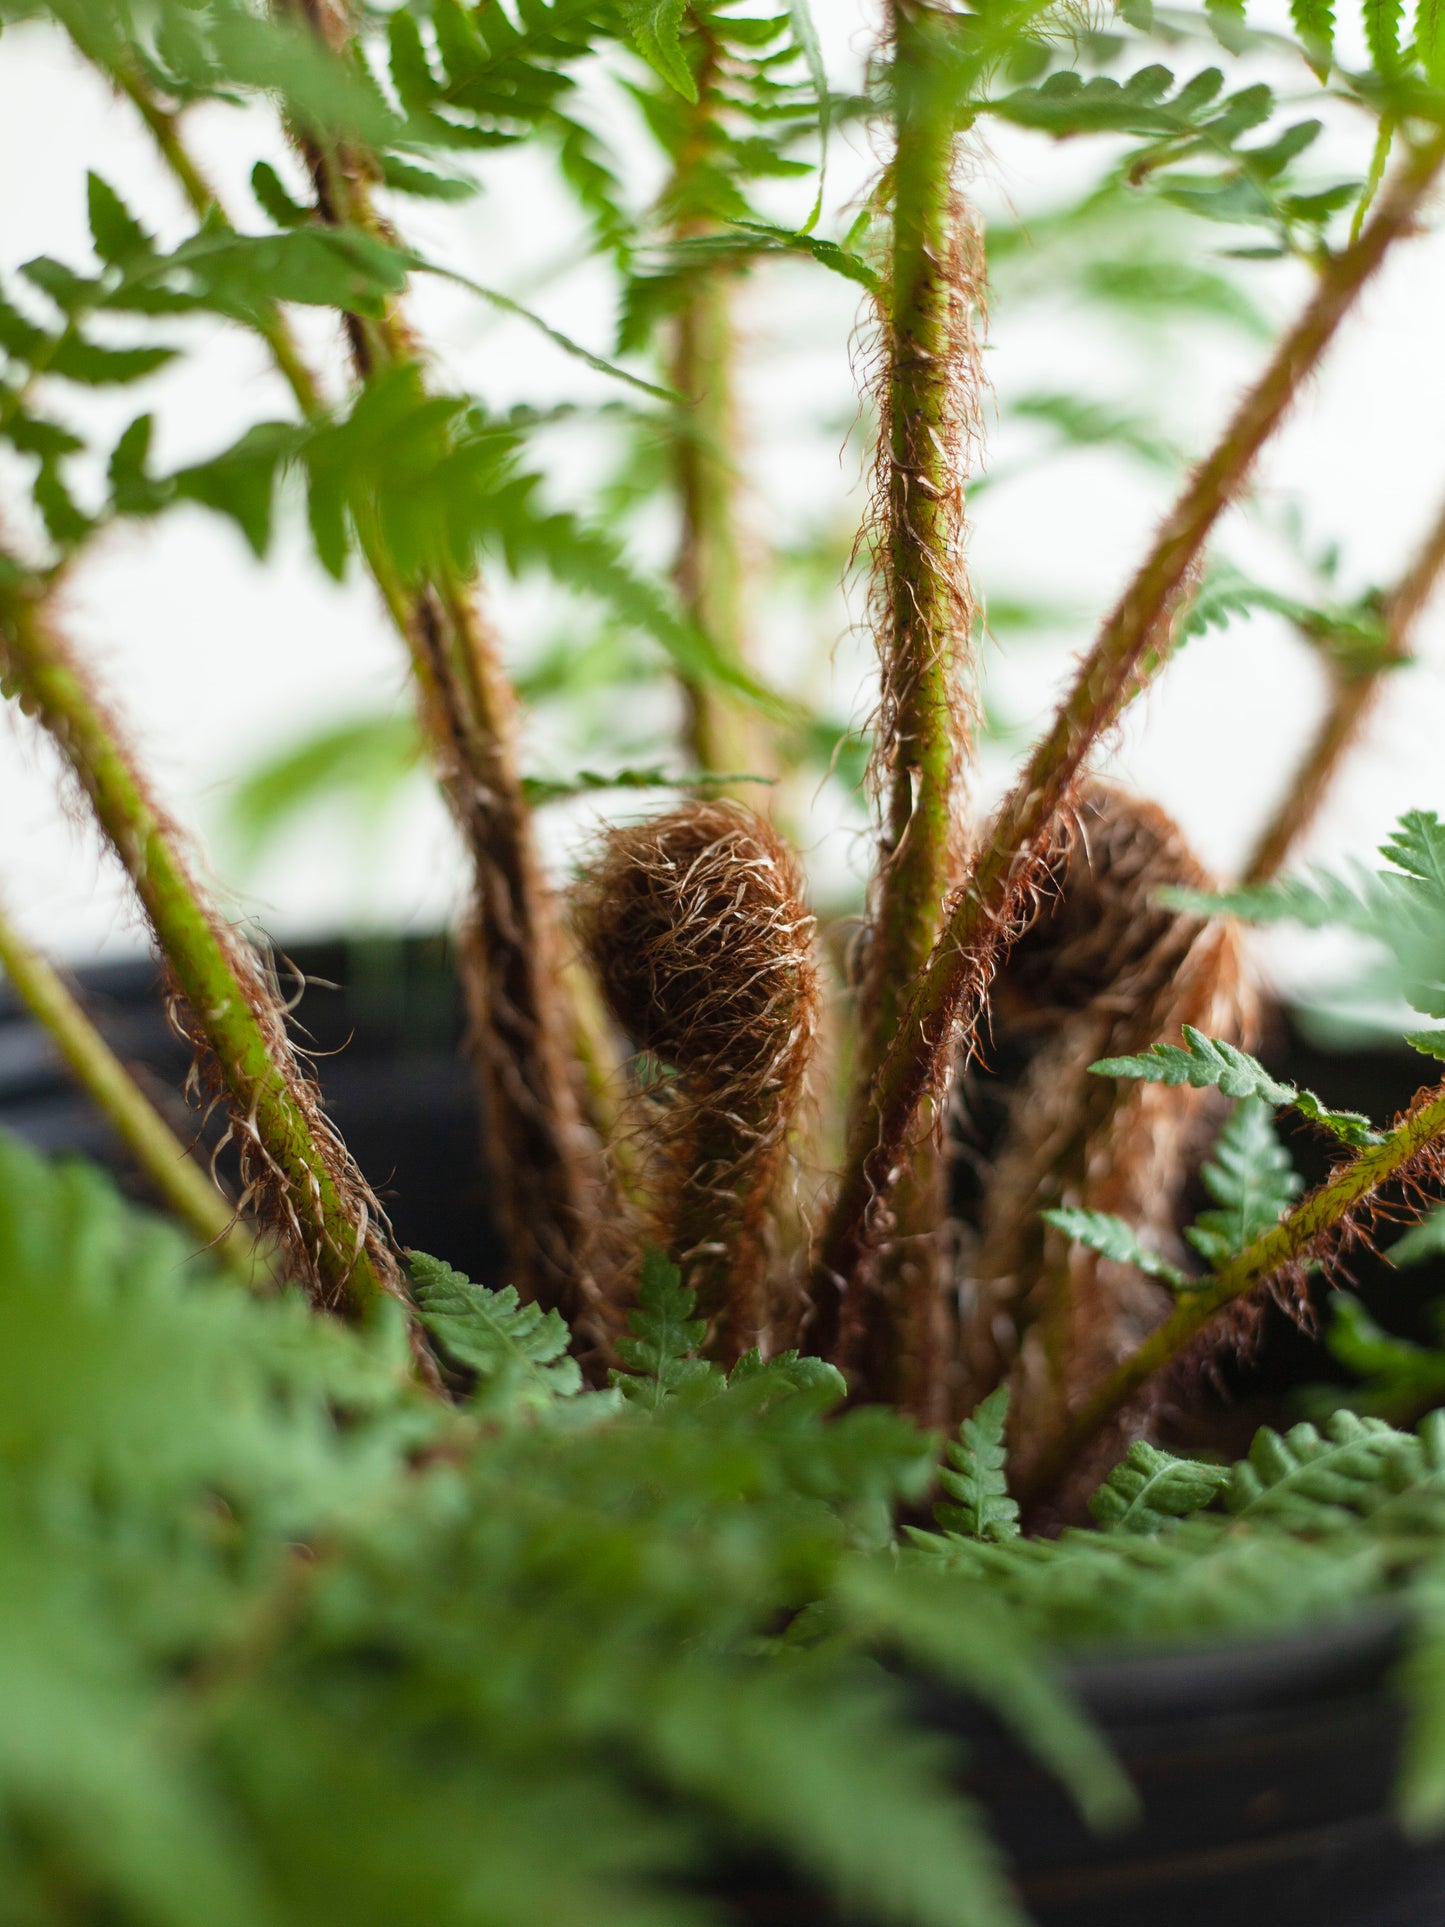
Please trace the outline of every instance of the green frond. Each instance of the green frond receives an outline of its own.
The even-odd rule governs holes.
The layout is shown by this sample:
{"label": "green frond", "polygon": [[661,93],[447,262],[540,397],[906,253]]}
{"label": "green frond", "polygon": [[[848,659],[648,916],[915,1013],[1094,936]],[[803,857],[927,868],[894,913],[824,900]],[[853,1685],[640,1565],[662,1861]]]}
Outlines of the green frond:
{"label": "green frond", "polygon": [[583,1388],[579,1366],[567,1353],[570,1333],[558,1313],[520,1302],[513,1286],[494,1291],[475,1284],[443,1261],[415,1251],[409,1257],[411,1279],[422,1322],[450,1359],[477,1374],[471,1401],[489,1413],[527,1408],[548,1408],[558,1399],[574,1397]]}
{"label": "green frond", "polygon": [[681,28],[688,9],[688,0],[626,0],[626,14],[630,33],[640,54],[667,85],[689,102],[698,100],[697,82],[682,49]]}
{"label": "green frond", "polygon": [[960,1439],[948,1444],[945,1465],[939,1469],[939,1482],[950,1501],[935,1504],[935,1517],[945,1530],[971,1538],[1004,1541],[1019,1535],[1019,1509],[1008,1490],[1004,1438],[1009,1402],[1008,1386],[1001,1386],[981,1402],[971,1417],[962,1422]]}
{"label": "green frond", "polygon": [[1043,1210],[1039,1216],[1071,1240],[1113,1261],[1131,1265],[1179,1290],[1187,1289],[1191,1281],[1184,1272],[1145,1245],[1133,1227],[1115,1214],[1076,1208],[1056,1208]]}
{"label": "green frond", "polygon": [[[1331,1356],[1361,1381],[1346,1402],[1354,1409],[1401,1424],[1445,1398],[1445,1350],[1428,1347],[1385,1331],[1354,1296],[1341,1290],[1332,1294],[1326,1340]],[[1328,1393],[1332,1406],[1341,1403],[1333,1386]]]}
{"label": "green frond", "polygon": [[610,1373],[610,1381],[631,1404],[653,1411],[684,1387],[715,1383],[720,1378],[719,1369],[696,1355],[706,1330],[706,1321],[693,1317],[697,1294],[684,1286],[680,1269],[654,1248],[644,1253],[637,1305],[627,1319],[632,1336],[618,1341],[617,1350],[625,1368]]}
{"label": "green frond", "polygon": [[1342,1410],[1327,1419],[1323,1431],[1310,1424],[1298,1424],[1282,1435],[1265,1427],[1257,1434],[1247,1459],[1236,1464],[1223,1500],[1233,1517],[1253,1523],[1267,1521],[1272,1528],[1292,1533],[1327,1533],[1348,1525],[1406,1487],[1424,1468],[1421,1441],[1414,1435],[1398,1431],[1383,1421]]}
{"label": "green frond", "polygon": [[1289,878],[1268,886],[1208,896],[1170,891],[1164,900],[1204,914],[1227,913],[1258,922],[1292,920],[1314,929],[1337,925],[1369,938],[1388,960],[1369,974],[1361,988],[1371,995],[1396,995],[1426,1016],[1445,1019],[1445,826],[1434,812],[1407,812],[1379,852],[1391,868],[1339,878],[1317,873],[1306,879]]}
{"label": "green frond", "polygon": [[1303,1190],[1303,1179],[1296,1173],[1274,1127],[1269,1105],[1257,1096],[1239,1101],[1218,1136],[1212,1159],[1202,1166],[1203,1183],[1219,1208],[1202,1212],[1184,1234],[1215,1270],[1223,1266],[1262,1233],[1272,1228]]}
{"label": "green frond", "polygon": [[1108,1532],[1154,1533],[1172,1520],[1204,1510],[1231,1478],[1228,1467],[1179,1457],[1140,1439],[1132,1445],[1126,1458],[1088,1500],[1091,1516]]}
{"label": "green frond", "polygon": [[1360,1113],[1326,1108],[1314,1094],[1273,1078],[1253,1056],[1224,1040],[1212,1039],[1187,1024],[1182,1027],[1183,1046],[1160,1042],[1140,1054],[1099,1060],[1088,1067],[1096,1074],[1120,1078],[1138,1078],[1171,1086],[1216,1087],[1231,1098],[1258,1098],[1271,1105],[1292,1106],[1346,1144],[1361,1145],[1379,1142],[1379,1135]]}

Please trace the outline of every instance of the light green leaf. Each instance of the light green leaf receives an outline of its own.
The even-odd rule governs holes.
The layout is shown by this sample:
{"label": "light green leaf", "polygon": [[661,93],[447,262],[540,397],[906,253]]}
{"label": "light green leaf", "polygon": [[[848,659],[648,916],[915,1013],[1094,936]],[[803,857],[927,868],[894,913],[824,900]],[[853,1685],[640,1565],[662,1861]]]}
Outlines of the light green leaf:
{"label": "light green leaf", "polygon": [[1230,1480],[1230,1468],[1177,1456],[1142,1440],[1136,1440],[1125,1459],[1089,1499],[1089,1512],[1105,1531],[1147,1534],[1157,1532],[1171,1521],[1204,1509]]}
{"label": "light green leaf", "polygon": [[681,46],[680,30],[687,11],[687,0],[626,0],[625,11],[632,38],[642,57],[667,84],[689,102],[698,101],[696,82]]}
{"label": "light green leaf", "polygon": [[1291,0],[1290,11],[1295,30],[1317,74],[1323,77],[1327,74],[1331,63],[1335,31],[1335,18],[1333,0]]}
{"label": "light green leaf", "polygon": [[1019,1508],[1008,1492],[1004,1438],[1009,1404],[1009,1388],[1004,1384],[986,1397],[961,1427],[961,1440],[948,1443],[947,1464],[939,1469],[939,1483],[952,1502],[935,1505],[935,1517],[945,1530],[971,1538],[1003,1542],[1019,1536]]}
{"label": "light green leaf", "polygon": [[1247,1098],[1238,1103],[1220,1133],[1212,1159],[1202,1167],[1203,1182],[1219,1208],[1202,1212],[1184,1235],[1216,1270],[1277,1223],[1304,1187],[1276,1133],[1269,1106],[1260,1098]]}
{"label": "light green leaf", "polygon": [[422,1322],[452,1359],[478,1374],[472,1403],[489,1412],[550,1406],[556,1399],[573,1397],[583,1389],[578,1361],[568,1356],[569,1330],[557,1311],[521,1303],[514,1287],[493,1291],[478,1285],[442,1261],[419,1252],[410,1253],[409,1269]]}
{"label": "light green leaf", "polygon": [[380,816],[419,769],[422,747],[417,722],[411,712],[381,712],[344,719],[290,744],[249,768],[237,783],[226,804],[226,824],[240,846],[241,862],[250,864],[291,829],[299,817],[322,802],[343,798],[354,808],[365,832],[374,833]]}
{"label": "light green leaf", "polygon": [[1415,43],[1418,56],[1429,79],[1436,87],[1445,87],[1445,4],[1440,0],[1418,0],[1415,29]]}
{"label": "light green leaf", "polygon": [[1093,1073],[1120,1078],[1138,1078],[1170,1086],[1217,1087],[1226,1095],[1238,1098],[1258,1097],[1273,1105],[1292,1106],[1346,1143],[1358,1146],[1381,1141],[1368,1119],[1360,1113],[1327,1109],[1314,1094],[1273,1078],[1253,1056],[1224,1040],[1210,1038],[1188,1024],[1182,1026],[1184,1047],[1158,1042],[1141,1054],[1098,1060],[1089,1067]]}
{"label": "light green leaf", "polygon": [[566,780],[527,776],[522,779],[523,793],[530,804],[540,806],[597,791],[672,789],[704,791],[740,783],[772,785],[777,779],[743,772],[717,772],[697,771],[674,775],[660,765],[607,772],[582,770]]}
{"label": "light green leaf", "polygon": [[1131,1265],[1179,1290],[1189,1289],[1191,1281],[1183,1271],[1144,1245],[1135,1229],[1117,1215],[1074,1207],[1042,1210],[1040,1216],[1074,1242],[1082,1245],[1113,1261]]}

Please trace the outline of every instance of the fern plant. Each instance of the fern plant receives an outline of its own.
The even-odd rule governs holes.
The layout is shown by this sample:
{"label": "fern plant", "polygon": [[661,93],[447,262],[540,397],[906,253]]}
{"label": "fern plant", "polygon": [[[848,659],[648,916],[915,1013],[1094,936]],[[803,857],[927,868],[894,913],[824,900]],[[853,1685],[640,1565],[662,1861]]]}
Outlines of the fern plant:
{"label": "fern plant", "polygon": [[[1387,1216],[1417,1217],[1397,1257],[1438,1240],[1445,1086],[1377,1122],[1277,1075],[1241,922],[1340,924],[1375,948],[1369,995],[1444,1018],[1445,828],[1424,810],[1404,816],[1377,875],[1293,880],[1281,872],[1445,565],[1445,513],[1395,584],[1348,593],[1334,552],[1249,495],[1253,466],[1385,263],[1428,221],[1445,158],[1445,44],[1433,9],[1366,8],[1364,64],[1340,58],[1331,9],[1301,3],[1286,34],[1230,1],[1168,17],[1130,0],[1105,22],[1053,0],[891,0],[859,83],[831,76],[805,0],[773,14],[735,0],[0,0],[0,25],[62,37],[133,112],[187,210],[179,226],[95,170],[83,182],[88,248],[15,264],[0,284],[0,690],[49,746],[128,882],[163,963],[170,1014],[240,1154],[237,1199],[191,1157],[58,973],[0,913],[0,962],[183,1229],[136,1213],[99,1176],[0,1141],[0,1700],[0,1913],[21,1920],[701,1923],[739,1851],[855,1915],[1014,1927],[1020,1904],[949,1750],[918,1734],[906,1676],[939,1676],[989,1705],[1101,1828],[1129,1821],[1133,1792],[1056,1674],[1060,1652],[1296,1627],[1389,1596],[1414,1630],[1407,1816],[1445,1822],[1445,1372],[1344,1308],[1333,1344],[1367,1381],[1228,1461],[1166,1448],[1163,1422],[1270,1291],[1296,1304]],[[68,626],[68,592],[120,532],[186,511],[216,516],[264,564],[294,522],[324,576],[367,575],[395,633],[411,714],[347,716],[263,770],[249,796],[258,835],[328,783],[373,796],[412,766],[439,783],[469,875],[457,951],[507,1275],[485,1284],[399,1244],[327,1109],[267,948],[215,888]],[[1216,887],[1165,813],[1093,773],[1100,745],[1180,646],[1261,609],[1290,622],[1325,665],[1327,712],[1235,888]],[[981,747],[1008,735],[988,680],[989,629],[1068,627],[1070,612],[974,579],[970,503],[1063,453],[1101,447],[1179,481],[1179,497],[990,816],[970,804]],[[1036,458],[988,470],[983,345],[993,270],[1008,304],[1071,289],[1124,326],[1197,316],[1259,340],[1262,366],[1201,460],[1148,402],[1066,387],[1002,397]],[[785,271],[862,315],[872,486],[862,529],[769,531],[750,500],[749,291]],[[578,248],[616,303],[615,339],[560,328],[426,216],[498,185],[503,157],[524,158],[576,205]],[[585,368],[593,400],[496,402],[469,391],[417,328],[418,290],[436,283]],[[194,460],[171,457],[163,375],[196,355],[196,323],[239,331],[271,360],[282,399]],[[860,728],[775,639],[850,550],[877,655],[876,702]],[[980,176],[996,128],[1083,154],[1075,197],[1036,224],[987,219]],[[808,806],[824,783],[873,837],[868,888],[833,906],[789,850],[819,844]],[[992,1039],[1012,1066],[972,1226],[957,1224],[952,1098],[976,1096]],[[576,858],[580,879],[545,861],[540,810],[609,792],[665,794]],[[247,200],[212,185],[203,114],[241,105],[260,130]],[[496,578],[539,576],[564,612],[514,676]],[[1290,593],[1213,551],[1238,504],[1290,560]],[[535,762],[527,715],[611,710],[569,768]],[[1309,292],[1277,335],[1249,281],[1251,260],[1292,262]],[[845,210],[828,188],[829,152],[859,129],[879,153],[872,185]],[[590,493],[556,459],[555,431],[581,425],[600,452]],[[1312,158],[1345,103],[1356,172],[1342,181]],[[1327,1174],[1306,1190],[1280,1128],[1314,1132]],[[1445,1052],[1410,1016],[1398,1028],[1425,1059]]]}

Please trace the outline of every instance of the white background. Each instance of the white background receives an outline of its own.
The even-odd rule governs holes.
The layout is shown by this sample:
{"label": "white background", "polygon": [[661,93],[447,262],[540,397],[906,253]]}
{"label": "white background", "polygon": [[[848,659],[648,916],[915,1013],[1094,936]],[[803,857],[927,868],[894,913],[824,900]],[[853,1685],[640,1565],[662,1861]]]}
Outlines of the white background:
{"label": "white background", "polygon": [[[167,799],[226,869],[228,852],[218,830],[227,786],[260,755],[326,721],[405,701],[400,654],[364,580],[327,582],[288,523],[270,564],[256,565],[230,528],[188,509],[151,528],[117,530],[67,586],[64,606],[77,643],[97,666]],[[1262,502],[1298,501],[1312,529],[1343,542],[1346,587],[1388,583],[1445,495],[1445,232],[1400,247],[1274,446],[1258,478]],[[1304,647],[1278,619],[1259,618],[1195,640],[1128,720],[1111,752],[1119,768],[1178,814],[1205,858],[1226,873],[1241,857],[1319,711],[1322,679]],[[821,513],[851,523],[861,510],[859,433],[848,435],[857,290],[816,271],[787,266],[755,278],[744,323],[752,361],[746,414],[757,457],[751,518],[760,532]],[[41,29],[0,37],[0,266],[9,271],[39,251],[85,262],[84,169],[95,165],[165,233],[186,232],[183,211],[128,109]],[[1111,456],[1069,455],[1032,484],[1023,515],[1003,488],[979,501],[971,552],[978,581],[1066,594],[1080,609],[1078,631],[1051,648],[1015,645],[991,667],[996,697],[1017,721],[1042,718],[1071,657],[1139,557],[1171,491]],[[382,842],[359,853],[351,825],[322,817],[245,884],[244,900],[283,936],[364,920],[428,928],[451,913],[462,885],[441,810],[420,786]],[[117,875],[54,798],[51,756],[13,719],[0,727],[0,889],[34,935],[69,957],[136,947],[141,939]],[[577,229],[564,201],[536,166],[509,155],[488,161],[488,193],[461,212],[414,206],[410,231],[478,278],[526,295],[554,322],[603,352],[611,348],[611,293],[596,272],[556,272]],[[1445,608],[1437,601],[1416,637],[1422,665],[1396,678],[1328,809],[1313,846],[1367,854],[1405,807],[1445,808]],[[209,331],[195,357],[125,396],[67,400],[75,418],[112,436],[143,405],[158,408],[161,462],[204,456],[261,415],[286,413],[286,396],[250,339]],[[609,392],[529,331],[436,284],[418,289],[415,310],[440,370],[496,403]],[[1031,309],[1011,331],[996,312],[987,369],[994,387],[1064,386],[1085,363],[1119,394],[1152,379],[1132,342],[1077,316]],[[1170,414],[1189,446],[1202,450],[1264,349],[1224,338],[1192,347],[1168,376]],[[1079,150],[999,134],[976,156],[978,197],[991,207],[1047,205],[1075,180]],[[191,122],[192,137],[236,207],[249,211],[244,178],[259,152],[287,164],[258,115],[206,108]],[[871,31],[850,0],[814,0],[835,78],[856,72]],[[837,706],[866,715],[865,650],[855,634],[839,643]],[[857,194],[875,163],[858,141],[834,143],[831,199]],[[1262,269],[1255,294],[1284,319],[1305,294],[1301,269]],[[539,605],[535,592],[502,590],[494,598],[508,640],[523,650]],[[858,836],[843,829],[811,853],[825,874],[859,868]],[[15,527],[20,476],[0,466],[0,518]],[[1243,523],[1225,536],[1246,563],[1258,542]],[[766,668],[789,651],[762,615]],[[565,861],[567,813],[548,828],[555,860]],[[1007,771],[995,755],[982,781],[995,791]],[[1340,158],[1357,159],[1360,135],[1344,130]],[[1200,226],[1201,254],[1231,238]]]}

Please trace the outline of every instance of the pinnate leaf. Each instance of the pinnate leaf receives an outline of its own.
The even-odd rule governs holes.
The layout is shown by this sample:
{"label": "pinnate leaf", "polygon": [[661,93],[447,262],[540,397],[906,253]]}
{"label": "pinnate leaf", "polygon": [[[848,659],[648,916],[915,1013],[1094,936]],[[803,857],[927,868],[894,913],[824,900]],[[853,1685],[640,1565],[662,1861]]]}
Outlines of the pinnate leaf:
{"label": "pinnate leaf", "polygon": [[1420,1438],[1400,1431],[1380,1420],[1341,1409],[1330,1416],[1322,1430],[1311,1424],[1298,1424],[1284,1434],[1263,1427],[1256,1435],[1247,1458],[1234,1466],[1224,1502],[1233,1516],[1296,1534],[1338,1530],[1403,1488],[1424,1468]]}
{"label": "pinnate leaf", "polygon": [[550,1406],[555,1399],[574,1397],[582,1388],[580,1367],[567,1353],[569,1333],[559,1313],[520,1301],[514,1286],[495,1291],[475,1284],[445,1262],[415,1251],[408,1262],[421,1321],[453,1360],[478,1374],[473,1402],[488,1410]]}
{"label": "pinnate leaf", "polygon": [[1005,1384],[987,1396],[961,1427],[961,1440],[949,1442],[946,1464],[939,1470],[939,1481],[949,1501],[936,1504],[935,1515],[942,1528],[969,1538],[1007,1542],[1019,1534],[1019,1507],[1008,1492],[1004,1438],[1010,1394]]}
{"label": "pinnate leaf", "polygon": [[1082,1245],[1113,1261],[1129,1264],[1177,1289],[1186,1289],[1190,1281],[1184,1272],[1145,1245],[1134,1228],[1115,1214],[1076,1208],[1044,1209],[1040,1216],[1074,1242]]}
{"label": "pinnate leaf", "polygon": [[1323,1105],[1314,1094],[1273,1078],[1253,1056],[1224,1040],[1210,1038],[1186,1023],[1182,1028],[1183,1046],[1158,1042],[1142,1053],[1098,1060],[1089,1067],[1095,1074],[1159,1082],[1167,1086],[1216,1087],[1229,1097],[1260,1098],[1269,1104],[1293,1106],[1344,1142],[1357,1146],[1380,1141],[1369,1121],[1359,1113],[1333,1110]]}
{"label": "pinnate leaf", "polygon": [[1202,1212],[1184,1235],[1214,1268],[1220,1268],[1262,1233],[1272,1228],[1304,1187],[1275,1131],[1269,1106],[1260,1098],[1246,1098],[1236,1106],[1217,1139],[1212,1159],[1202,1167],[1202,1180],[1218,1208]]}
{"label": "pinnate leaf", "polygon": [[683,1285],[680,1269],[653,1247],[644,1254],[637,1305],[627,1318],[632,1336],[618,1341],[617,1350],[625,1369],[612,1371],[610,1381],[629,1402],[654,1411],[684,1387],[719,1380],[718,1368],[696,1356],[707,1322],[693,1317],[697,1294]]}
{"label": "pinnate leaf", "polygon": [[633,40],[640,54],[663,80],[687,101],[696,102],[698,97],[695,79],[682,49],[680,32],[687,10],[687,0],[627,0],[626,17]]}
{"label": "pinnate leaf", "polygon": [[1136,1440],[1125,1459],[1089,1499],[1089,1512],[1104,1530],[1131,1533],[1154,1533],[1172,1520],[1203,1510],[1230,1480],[1230,1468],[1176,1456],[1143,1440]]}

